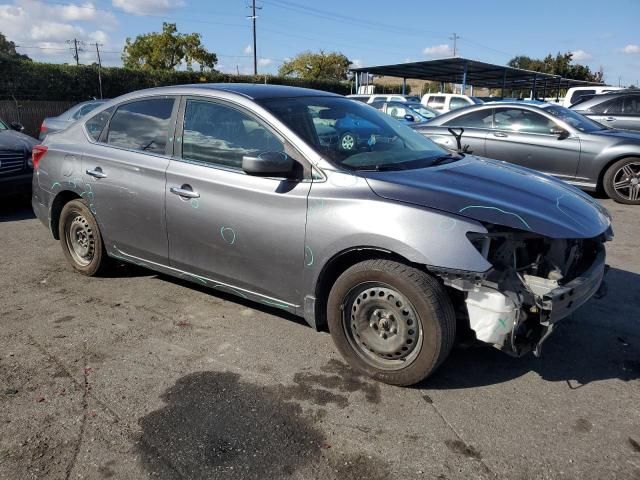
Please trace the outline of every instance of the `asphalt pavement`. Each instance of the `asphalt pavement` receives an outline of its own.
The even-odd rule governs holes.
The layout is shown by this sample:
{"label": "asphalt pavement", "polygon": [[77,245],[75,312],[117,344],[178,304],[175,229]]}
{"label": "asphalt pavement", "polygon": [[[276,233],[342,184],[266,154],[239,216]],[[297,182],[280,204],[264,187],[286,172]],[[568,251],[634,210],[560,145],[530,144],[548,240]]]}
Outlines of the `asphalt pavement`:
{"label": "asphalt pavement", "polygon": [[73,272],[65,261],[60,246],[33,215],[27,201],[0,198],[0,479],[142,479],[433,479],[625,479],[640,477],[640,208],[602,200],[614,216],[615,239],[608,247],[608,297],[592,300],[567,319],[545,344],[543,357],[511,358],[489,347],[457,348],[432,378],[412,389],[382,385],[352,372],[339,356],[328,334],[315,332],[300,319],[238,298],[132,266],[122,266],[107,277],[87,278]]}

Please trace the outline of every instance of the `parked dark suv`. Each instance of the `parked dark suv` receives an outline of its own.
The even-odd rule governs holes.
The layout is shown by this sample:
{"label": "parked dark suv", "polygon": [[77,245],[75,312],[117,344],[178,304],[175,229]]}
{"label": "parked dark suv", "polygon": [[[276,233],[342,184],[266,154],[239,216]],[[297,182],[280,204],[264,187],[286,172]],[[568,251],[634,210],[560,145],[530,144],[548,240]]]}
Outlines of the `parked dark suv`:
{"label": "parked dark suv", "polygon": [[38,143],[35,139],[26,135],[21,133],[22,125],[15,123],[8,124],[0,119],[0,195],[4,195],[16,193],[23,191],[28,192],[31,186],[32,176],[31,155],[33,146]]}
{"label": "parked dark suv", "polygon": [[570,107],[571,109],[596,121],[606,126],[611,128],[631,130],[640,130],[640,90],[626,90],[593,96]]}

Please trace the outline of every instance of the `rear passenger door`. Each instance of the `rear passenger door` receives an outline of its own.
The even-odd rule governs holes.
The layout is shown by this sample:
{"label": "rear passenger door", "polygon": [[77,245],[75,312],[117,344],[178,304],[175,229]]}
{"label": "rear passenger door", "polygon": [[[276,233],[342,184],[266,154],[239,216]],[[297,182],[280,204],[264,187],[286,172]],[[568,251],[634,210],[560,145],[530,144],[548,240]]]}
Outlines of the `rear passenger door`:
{"label": "rear passenger door", "polygon": [[108,110],[89,119],[85,125],[89,135],[93,140],[83,154],[83,177],[81,181],[84,191],[82,195],[87,200],[99,223],[107,249],[117,255],[130,256],[164,264],[168,264],[168,251],[164,208],[165,176],[172,148],[174,122],[177,111],[177,102],[175,98],[162,96],[134,100],[118,105],[105,126],[102,122],[107,122]]}
{"label": "rear passenger door", "polygon": [[616,98],[595,107],[593,110],[597,112],[597,116],[592,116],[593,119],[611,128],[634,130],[640,130],[640,94],[633,94],[631,95],[617,96]]}
{"label": "rear passenger door", "polygon": [[286,152],[295,158],[291,148],[271,127],[242,107],[225,101],[194,97],[183,99],[177,132],[176,154],[170,163],[167,174],[166,205],[170,261],[173,268],[215,281],[215,286],[243,295],[262,294],[265,303],[276,301],[298,302],[303,269],[307,198],[311,182],[304,180],[296,181],[247,175],[242,169],[242,156],[269,152]]}

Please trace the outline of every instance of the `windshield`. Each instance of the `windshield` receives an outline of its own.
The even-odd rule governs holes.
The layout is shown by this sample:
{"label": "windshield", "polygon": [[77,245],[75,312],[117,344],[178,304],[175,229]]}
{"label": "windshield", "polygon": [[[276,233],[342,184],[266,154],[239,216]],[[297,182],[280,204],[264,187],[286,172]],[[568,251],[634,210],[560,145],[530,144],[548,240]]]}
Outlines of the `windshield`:
{"label": "windshield", "polygon": [[351,170],[389,170],[427,167],[439,162],[442,157],[447,156],[447,152],[427,138],[389,116],[361,103],[341,97],[322,96],[267,99],[259,102],[302,138],[319,153],[337,166]]}
{"label": "windshield", "polygon": [[587,133],[604,130],[606,127],[592,120],[564,107],[556,105],[550,105],[545,107],[544,106],[544,111],[565,122],[581,132]]}

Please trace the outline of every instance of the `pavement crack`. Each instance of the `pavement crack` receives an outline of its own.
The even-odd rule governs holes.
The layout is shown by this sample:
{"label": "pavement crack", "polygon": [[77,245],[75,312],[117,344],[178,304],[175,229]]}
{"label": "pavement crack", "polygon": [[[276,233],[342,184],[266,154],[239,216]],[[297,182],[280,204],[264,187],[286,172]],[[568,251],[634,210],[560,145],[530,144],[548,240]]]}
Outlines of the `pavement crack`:
{"label": "pavement crack", "polygon": [[88,400],[88,396],[90,388],[88,376],[90,369],[87,365],[87,356],[86,341],[83,346],[83,378],[82,415],[81,424],[73,452],[72,459],[66,470],[65,480],[69,480],[74,467],[75,467],[82,443],[87,420]]}
{"label": "pavement crack", "polygon": [[[455,428],[451,422],[446,418],[429,395],[425,395],[421,398],[433,408],[434,412],[436,413],[458,440],[460,442],[465,446],[468,451],[475,452],[475,450],[462,436]],[[478,456],[471,456],[472,459],[477,461],[483,467],[484,473],[492,475],[497,478],[498,477],[497,473],[492,470],[483,459]]]}

